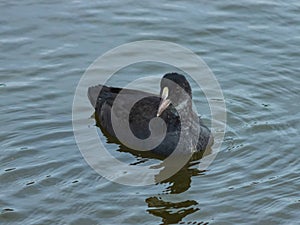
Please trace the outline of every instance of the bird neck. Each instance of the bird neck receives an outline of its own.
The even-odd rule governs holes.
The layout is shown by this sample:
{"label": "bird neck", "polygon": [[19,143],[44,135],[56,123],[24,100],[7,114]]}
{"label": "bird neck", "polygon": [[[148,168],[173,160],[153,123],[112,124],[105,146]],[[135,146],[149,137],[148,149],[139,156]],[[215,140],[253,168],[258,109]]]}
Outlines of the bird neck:
{"label": "bird neck", "polygon": [[192,107],[192,101],[185,101],[180,103],[176,108],[180,116],[181,130],[181,134],[184,141],[185,139],[185,150],[189,152],[193,152],[196,151],[197,147],[196,147],[198,142],[199,124],[199,120],[198,116],[194,111]]}
{"label": "bird neck", "polygon": [[179,112],[187,111],[191,111],[192,109],[192,103],[190,99],[187,99],[181,102],[176,106],[176,110]]}
{"label": "bird neck", "polygon": [[186,125],[187,127],[194,119],[195,113],[193,111],[192,105],[192,101],[190,99],[186,99],[176,106],[176,109],[179,114],[182,118],[182,122],[187,124]]}

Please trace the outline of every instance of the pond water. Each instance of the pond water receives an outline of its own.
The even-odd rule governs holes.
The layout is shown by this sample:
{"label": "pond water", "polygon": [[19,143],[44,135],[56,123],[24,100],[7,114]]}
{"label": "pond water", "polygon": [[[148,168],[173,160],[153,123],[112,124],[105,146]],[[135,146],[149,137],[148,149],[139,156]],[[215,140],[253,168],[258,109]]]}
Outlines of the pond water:
{"label": "pond water", "polygon": [[[297,224],[300,220],[300,160],[299,143],[300,115],[299,110],[300,74],[300,1],[292,0],[287,2],[266,0],[248,1],[175,2],[109,1],[88,2],[79,0],[69,1],[22,1],[16,2],[5,0],[0,2],[0,98],[1,124],[0,137],[1,143],[0,166],[0,224],[211,224]],[[85,71],[94,60],[109,50],[125,43],[151,39],[173,42],[193,51],[204,60],[216,76],[224,94],[227,111],[227,120],[225,138],[217,157],[205,171],[198,170],[199,160],[189,164],[172,177],[155,185],[140,187],[122,185],[104,178],[93,170],[85,161],[76,144],[72,126],[72,104],[77,84]],[[152,62],[121,69],[110,82],[115,86],[121,86],[137,78],[152,75],[162,75],[173,68]],[[193,95],[199,112],[208,125],[211,117],[205,97],[199,88],[193,86]],[[111,154],[128,163],[147,160],[122,151],[117,144],[107,144]],[[145,84],[140,88],[158,92],[158,87]]]}

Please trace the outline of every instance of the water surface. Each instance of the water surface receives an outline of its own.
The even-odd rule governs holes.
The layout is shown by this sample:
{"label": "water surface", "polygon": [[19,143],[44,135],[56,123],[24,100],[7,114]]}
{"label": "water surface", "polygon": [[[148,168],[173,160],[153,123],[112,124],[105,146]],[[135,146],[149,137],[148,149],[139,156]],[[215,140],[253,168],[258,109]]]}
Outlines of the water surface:
{"label": "water surface", "polygon": [[[287,2],[263,0],[255,1],[215,1],[207,3],[195,1],[185,2],[169,2],[103,1],[99,2],[71,1],[63,3],[59,1],[24,1],[14,2],[5,0],[0,2],[0,99],[1,123],[0,138],[1,142],[0,169],[0,224],[204,224],[296,224],[299,220],[300,200],[299,155],[299,130],[300,52],[300,2],[292,0]],[[228,117],[225,140],[216,159],[206,171],[198,171],[198,161],[186,167],[165,182],[147,187],[135,187],[120,185],[101,177],[87,165],[76,145],[72,128],[72,103],[76,85],[87,67],[99,56],[121,44],[144,39],[153,39],[174,42],[190,49],[204,59],[217,78],[225,95]],[[166,67],[149,63],[119,71],[127,75],[111,81],[117,86],[136,78],[166,72]],[[194,96],[197,106],[205,121],[209,123],[210,113],[200,89],[194,89]],[[109,144],[112,153],[126,162],[142,160],[120,150],[117,145]]]}

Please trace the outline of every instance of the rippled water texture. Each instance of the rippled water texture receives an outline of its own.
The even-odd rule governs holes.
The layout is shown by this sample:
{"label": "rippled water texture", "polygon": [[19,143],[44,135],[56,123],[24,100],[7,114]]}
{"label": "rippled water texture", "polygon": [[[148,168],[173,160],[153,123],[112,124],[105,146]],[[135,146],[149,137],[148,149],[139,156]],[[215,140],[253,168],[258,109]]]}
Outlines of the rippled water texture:
{"label": "rippled water texture", "polygon": [[[300,123],[299,103],[300,79],[300,4],[298,0],[284,1],[261,0],[257,1],[209,1],[200,3],[196,1],[183,2],[103,1],[94,2],[80,1],[14,1],[2,0],[0,4],[0,96],[1,125],[0,136],[1,144],[0,167],[0,224],[184,224],[297,224],[300,220],[299,135]],[[198,171],[199,161],[195,161],[164,182],[152,186],[136,187],[120,185],[101,177],[87,165],[76,145],[72,128],[72,102],[77,83],[87,67],[99,56],[120,44],[145,39],[154,39],[174,42],[192,50],[204,60],[215,74],[224,92],[228,114],[225,140],[217,157],[206,171]],[[164,74],[167,68],[150,63],[123,69],[122,79],[115,79],[113,85],[118,86],[139,77]],[[197,107],[206,122],[210,120],[210,113],[204,97],[198,86],[193,92]],[[146,160],[127,153],[114,144],[107,144],[112,155],[129,163]]]}

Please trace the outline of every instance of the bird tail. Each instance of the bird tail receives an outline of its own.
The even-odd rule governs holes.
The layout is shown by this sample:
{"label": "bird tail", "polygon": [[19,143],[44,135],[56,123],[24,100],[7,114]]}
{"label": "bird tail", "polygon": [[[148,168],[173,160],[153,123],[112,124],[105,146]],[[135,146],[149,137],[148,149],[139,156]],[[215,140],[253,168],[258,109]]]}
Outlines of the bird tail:
{"label": "bird tail", "polygon": [[95,108],[96,106],[98,97],[101,89],[102,89],[103,85],[96,85],[98,86],[93,86],[88,88],[88,97],[92,106]]}

